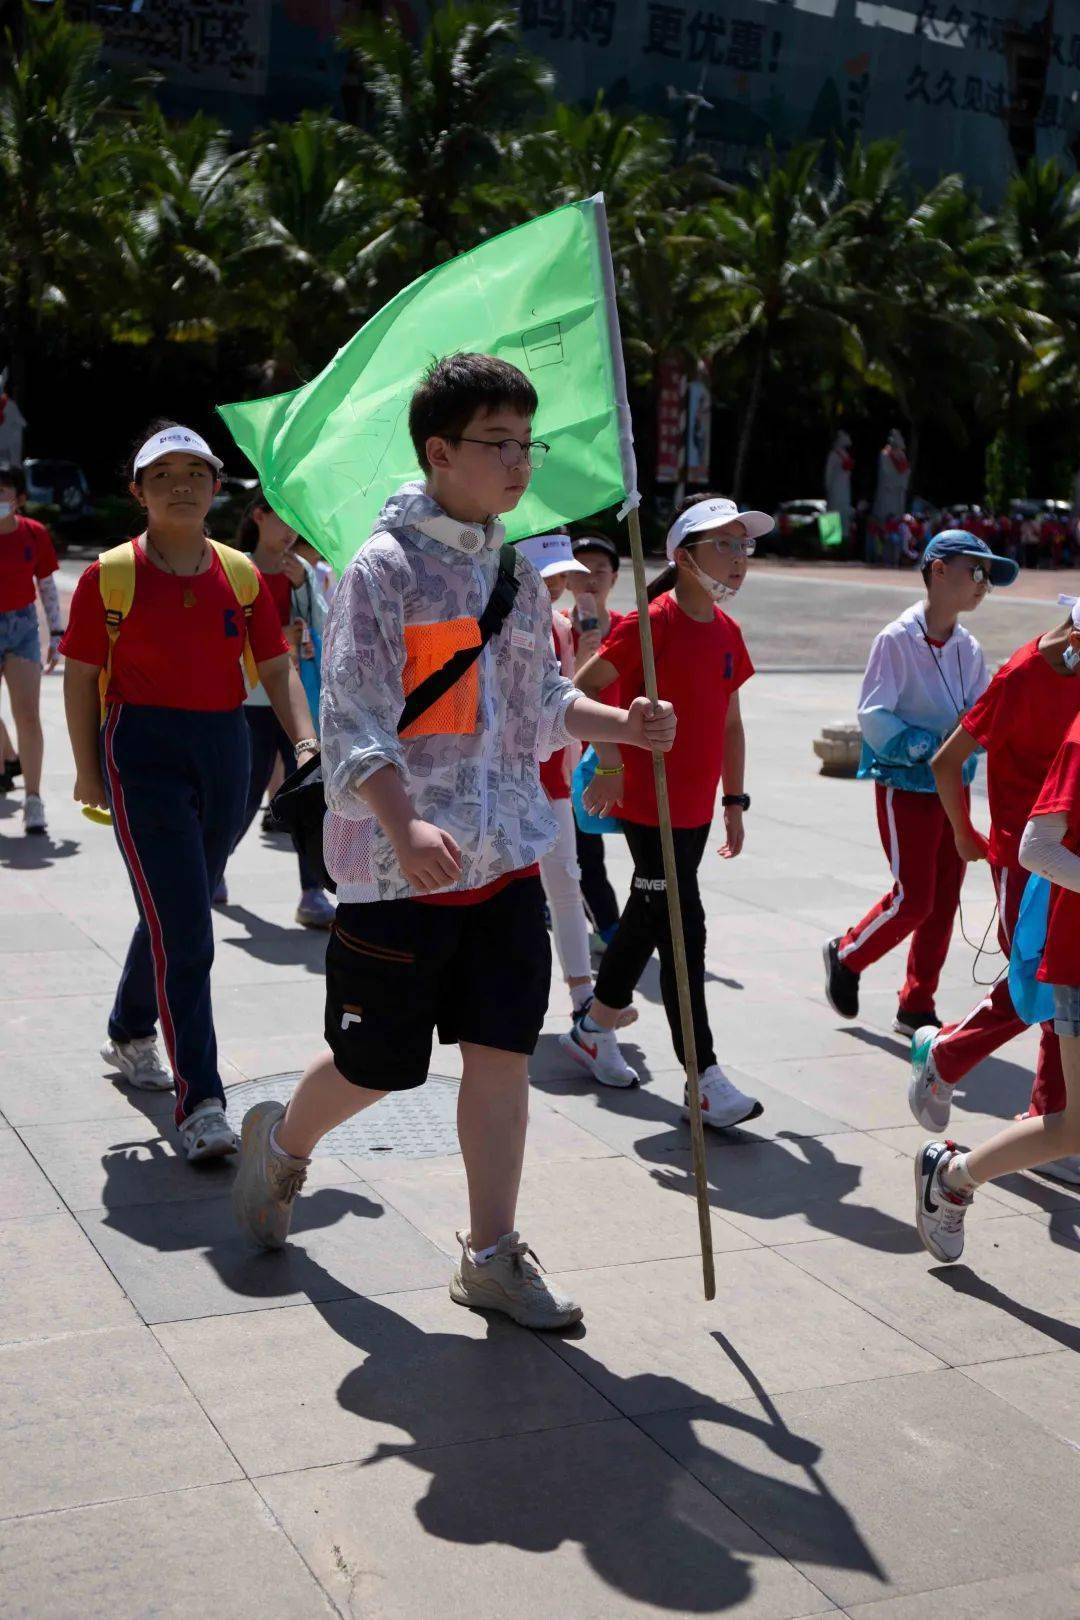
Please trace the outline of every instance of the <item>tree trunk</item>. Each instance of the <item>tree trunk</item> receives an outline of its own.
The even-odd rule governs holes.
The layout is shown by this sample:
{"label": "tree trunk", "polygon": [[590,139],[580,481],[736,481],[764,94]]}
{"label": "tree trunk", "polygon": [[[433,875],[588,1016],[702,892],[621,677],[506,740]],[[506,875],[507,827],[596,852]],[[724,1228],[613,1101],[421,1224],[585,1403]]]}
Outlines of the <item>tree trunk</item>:
{"label": "tree trunk", "polygon": [[754,368],[751,385],[738,442],[732,478],[732,498],[737,502],[741,499],[744,476],[762,393],[770,346],[768,336],[764,335],[761,341]]}
{"label": "tree trunk", "polygon": [[913,416],[910,420],[909,458],[909,478],[907,504],[909,511],[913,494],[917,472],[918,457],[921,439],[921,422],[919,418]]}

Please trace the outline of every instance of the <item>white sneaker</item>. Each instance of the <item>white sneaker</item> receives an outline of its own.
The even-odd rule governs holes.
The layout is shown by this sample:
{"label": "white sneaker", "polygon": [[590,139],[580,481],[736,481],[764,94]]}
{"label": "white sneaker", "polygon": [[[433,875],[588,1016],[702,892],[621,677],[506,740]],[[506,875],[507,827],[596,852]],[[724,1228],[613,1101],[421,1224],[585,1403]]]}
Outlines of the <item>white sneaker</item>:
{"label": "white sneaker", "polygon": [[[763,1111],[763,1103],[741,1092],[717,1065],[711,1065],[700,1076],[699,1083],[703,1124],[718,1129],[726,1129],[760,1116]],[[684,1088],[683,1118],[687,1120],[690,1116],[687,1093]]]}
{"label": "white sneaker", "polygon": [[206,1159],[225,1156],[238,1151],[239,1142],[226,1117],[225,1110],[219,1102],[211,1099],[199,1105],[179,1126],[180,1142],[188,1161],[193,1163]]}
{"label": "white sneaker", "polygon": [[296,922],[303,927],[321,930],[329,930],[333,925],[336,913],[334,905],[322,889],[311,889],[302,891],[295,915]]}
{"label": "white sneaker", "polygon": [[912,1038],[911,1055],[912,1078],[909,1083],[908,1098],[911,1111],[917,1122],[925,1128],[936,1133],[944,1132],[948,1124],[951,1111],[951,1087],[941,1080],[937,1072],[932,1051],[933,1042],[939,1031],[935,1025],[927,1025],[918,1029]]}
{"label": "white sneaker", "polygon": [[560,1045],[601,1084],[609,1087],[625,1089],[638,1083],[638,1076],[622,1056],[614,1030],[583,1029],[584,1015],[574,1019],[570,1032],[559,1036]]}
{"label": "white sneaker", "polygon": [[46,834],[46,821],[44,805],[40,796],[27,794],[25,800],[23,808],[23,816],[24,834],[32,836],[42,836]]}
{"label": "white sneaker", "polygon": [[1048,1179],[1074,1186],[1080,1186],[1080,1155],[1072,1155],[1049,1161],[1034,1167],[1034,1172]]}
{"label": "white sneaker", "polygon": [[951,1191],[941,1182],[941,1170],[957,1152],[954,1144],[943,1141],[926,1142],[915,1155],[914,1168],[916,1196],[916,1226],[923,1245],[934,1258],[947,1264],[959,1260],[964,1248],[964,1220],[974,1194],[962,1194]]}
{"label": "white sneaker", "polygon": [[164,1092],[174,1090],[173,1076],[162,1062],[155,1035],[126,1042],[120,1042],[109,1039],[101,1049],[101,1058],[120,1072],[135,1089]]}

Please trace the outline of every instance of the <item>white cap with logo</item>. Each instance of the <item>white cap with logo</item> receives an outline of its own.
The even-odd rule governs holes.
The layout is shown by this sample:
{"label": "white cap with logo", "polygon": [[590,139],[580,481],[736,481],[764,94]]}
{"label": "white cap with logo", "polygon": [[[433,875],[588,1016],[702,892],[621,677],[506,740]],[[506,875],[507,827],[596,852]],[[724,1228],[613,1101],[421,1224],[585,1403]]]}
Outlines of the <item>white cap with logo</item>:
{"label": "white cap with logo", "polygon": [[137,473],[164,456],[173,452],[187,453],[207,462],[218,472],[222,471],[223,462],[214,455],[206,441],[200,435],[185,427],[177,425],[162,430],[147,440],[134,457],[133,471]]}
{"label": "white cap with logo", "polygon": [[571,537],[565,531],[534,536],[517,543],[517,549],[529,559],[543,578],[556,573],[589,572],[588,567],[573,556]]}
{"label": "white cap with logo", "polygon": [[774,518],[764,512],[753,510],[740,510],[736,502],[726,498],[714,498],[697,502],[682,513],[669,530],[666,543],[666,553],[669,561],[673,561],[675,549],[687,543],[688,537],[706,530],[736,522],[743,524],[748,539],[752,541],[770,532],[774,526]]}

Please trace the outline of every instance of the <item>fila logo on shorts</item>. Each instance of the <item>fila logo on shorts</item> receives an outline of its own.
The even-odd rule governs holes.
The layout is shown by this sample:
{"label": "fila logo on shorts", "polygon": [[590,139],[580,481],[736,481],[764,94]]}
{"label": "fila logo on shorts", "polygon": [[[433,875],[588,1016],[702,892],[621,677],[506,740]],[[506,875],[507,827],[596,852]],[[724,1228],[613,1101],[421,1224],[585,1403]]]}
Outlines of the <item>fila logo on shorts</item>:
{"label": "fila logo on shorts", "polygon": [[341,1028],[345,1033],[352,1024],[361,1024],[363,1015],[363,1009],[355,1006],[347,1006],[342,1009]]}

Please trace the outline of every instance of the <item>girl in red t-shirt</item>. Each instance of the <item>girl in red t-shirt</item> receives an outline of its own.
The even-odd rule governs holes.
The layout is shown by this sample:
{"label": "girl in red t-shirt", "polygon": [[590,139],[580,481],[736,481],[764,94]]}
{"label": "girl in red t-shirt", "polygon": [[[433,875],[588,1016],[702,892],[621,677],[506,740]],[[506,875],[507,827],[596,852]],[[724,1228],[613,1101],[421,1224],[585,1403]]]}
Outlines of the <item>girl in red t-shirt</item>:
{"label": "girl in red t-shirt", "polygon": [[[992,1179],[1080,1154],[1080,852],[1080,717],[1074,718],[1033,806],[1019,845],[1019,864],[1051,882],[1046,942],[1037,978],[1053,986],[1054,1030],[1059,1039],[1066,1098],[1062,1110],[1016,1120],[974,1150],[964,1151],[945,1139],[926,1142],[916,1153],[915,1166],[917,1231],[924,1246],[939,1262],[958,1261],[964,1247],[964,1219],[977,1188]],[[1080,670],[1080,605],[1073,608],[1073,628],[1066,656],[1067,667]]]}
{"label": "girl in red t-shirt", "polygon": [[[724,858],[736,858],[743,845],[745,743],[738,692],[754,671],[738,626],[718,605],[739,591],[756,539],[774,526],[767,513],[739,510],[734,501],[702,494],[684,502],[667,537],[668,569],[652,584],[650,612],[659,696],[673,703],[679,724],[675,743],[666,760],[704,1120],[721,1129],[761,1114],[761,1104],[738,1090],[717,1064],[705,999],[705,915],[698,885],[698,869],[707,845],[718,787],[723,783],[726,841],[720,852]],[[633,889],[599,969],[593,1006],[562,1042],[596,1077],[610,1059],[614,1031],[655,948],[660,957],[662,994],[676,1055],[684,1063],[676,974],[669,926],[652,760],[644,755],[640,764],[610,745],[597,747],[600,763],[584,801],[594,815],[618,814],[634,861]],[[645,691],[636,612],[616,626],[596,657],[579,671],[576,683],[591,697],[619,679],[621,703]]]}
{"label": "girl in red t-shirt", "polygon": [[[59,565],[48,528],[22,514],[27,484],[21,468],[0,465],[0,674],[7,683],[18,742],[18,756],[25,787],[23,821],[26,834],[42,836],[46,833],[45,813],[40,791],[44,746],[40,715],[41,672],[51,672],[56,664],[61,633],[59,602],[55,577]],[[37,601],[39,596],[50,631],[47,653],[43,661],[39,635]],[[7,738],[0,765],[6,766],[15,756]],[[13,784],[13,774],[4,770],[7,792]]]}
{"label": "girl in red t-shirt", "polygon": [[[157,422],[131,460],[129,492],[146,513],[146,531],[134,541],[134,597],[118,628],[109,666],[109,638],[98,563],[90,564],[75,590],[64,640],[66,711],[76,768],[75,799],[90,808],[108,805],[140,913],[110,1017],[103,1057],[139,1089],[177,1089],[176,1121],[182,1149],[191,1161],[235,1152],[237,1142],[226,1118],[210,999],[213,946],[210,901],[240,827],[249,783],[249,740],[242,708],[245,692],[241,660],[248,640],[271,703],[300,755],[317,750],[309,707],[289,659],[276,608],[264,582],[246,614],[215,549],[206,541],[205,526],[222,464],[199,435],[174,423]],[[172,1075],[157,1053],[155,1027],[160,1018]],[[100,713],[99,677],[110,666],[104,723]]]}

